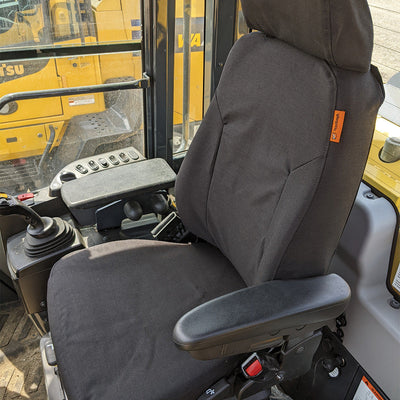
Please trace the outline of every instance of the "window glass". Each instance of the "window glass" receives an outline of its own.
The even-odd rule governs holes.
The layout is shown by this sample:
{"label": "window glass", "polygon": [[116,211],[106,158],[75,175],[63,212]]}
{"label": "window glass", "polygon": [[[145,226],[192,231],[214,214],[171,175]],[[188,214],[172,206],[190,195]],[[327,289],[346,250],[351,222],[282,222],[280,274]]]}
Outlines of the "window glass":
{"label": "window glass", "polygon": [[249,29],[245,20],[242,9],[241,2],[240,0],[237,0],[236,11],[235,32],[235,41],[239,39],[242,36],[248,33]]}
{"label": "window glass", "polygon": [[0,0],[0,46],[10,48],[52,47],[66,45],[86,45],[103,43],[122,42],[136,40],[140,41],[141,37],[140,6],[139,0],[123,0],[119,1],[111,0],[20,0],[14,1]]}
{"label": "window glass", "polygon": [[[186,151],[202,119],[203,113],[203,87],[204,53],[204,14],[205,4],[204,0],[176,0],[175,40],[174,85],[174,134],[173,145],[174,153]],[[185,47],[186,42],[191,44]]]}
{"label": "window glass", "polygon": [[[0,190],[15,194],[34,190],[47,186],[58,171],[74,160],[126,147],[133,146],[144,154],[142,90],[123,90],[103,93],[73,95],[17,101],[6,104],[0,111]],[[43,45],[56,46],[60,44],[77,45],[84,43],[102,43],[114,40],[141,40],[140,1],[124,2],[106,0],[89,3],[83,1],[26,0],[12,2],[0,1],[0,45],[2,49]],[[0,61],[0,98],[10,93],[75,87],[134,80],[142,77],[141,51],[55,57]]]}

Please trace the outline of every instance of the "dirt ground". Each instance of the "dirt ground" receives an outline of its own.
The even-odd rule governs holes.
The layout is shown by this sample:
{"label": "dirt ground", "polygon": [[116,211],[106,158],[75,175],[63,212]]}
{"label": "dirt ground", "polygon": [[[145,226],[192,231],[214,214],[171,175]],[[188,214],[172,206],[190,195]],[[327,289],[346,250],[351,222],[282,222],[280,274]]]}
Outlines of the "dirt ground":
{"label": "dirt ground", "polygon": [[0,400],[23,399],[42,400],[46,399],[46,395],[39,347],[40,336],[35,329],[32,323],[25,314],[22,305],[18,302],[0,305]]}

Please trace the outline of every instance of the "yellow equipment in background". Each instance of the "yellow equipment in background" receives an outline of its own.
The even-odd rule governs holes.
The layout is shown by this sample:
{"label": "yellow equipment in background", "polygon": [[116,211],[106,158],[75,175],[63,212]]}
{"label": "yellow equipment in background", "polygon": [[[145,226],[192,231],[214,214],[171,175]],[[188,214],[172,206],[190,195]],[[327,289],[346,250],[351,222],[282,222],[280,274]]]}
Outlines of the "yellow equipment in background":
{"label": "yellow equipment in background", "polygon": [[[142,121],[142,94],[140,90],[127,91],[26,100],[10,103],[0,110],[0,187],[13,193],[30,188],[25,185],[30,180],[32,189],[48,184],[49,176],[73,160],[113,149],[109,147],[128,142],[143,150]],[[139,1],[114,0],[20,0],[2,2],[0,9],[0,48],[72,46],[79,46],[141,40],[141,21]],[[42,58],[0,63],[0,97],[15,92],[94,85],[124,80],[140,79],[142,75],[142,63],[140,51],[120,53],[52,58]],[[190,80],[190,121],[200,121],[202,117],[202,99],[203,87],[197,83],[203,81],[203,19],[204,7],[200,7],[201,1],[194,1],[192,7],[191,73],[197,78]],[[182,1],[177,1],[176,22],[174,109],[174,124],[182,124],[182,34],[183,8]]]}
{"label": "yellow equipment in background", "polygon": [[[400,102],[400,73],[396,73],[388,82],[385,86],[386,96],[386,103],[381,107],[380,114],[377,119],[374,135],[368,159],[363,178],[368,185],[391,201],[395,210],[397,211],[398,219],[400,214]],[[390,292],[398,299],[400,298],[400,234],[396,235],[392,251],[387,279],[387,286]]]}

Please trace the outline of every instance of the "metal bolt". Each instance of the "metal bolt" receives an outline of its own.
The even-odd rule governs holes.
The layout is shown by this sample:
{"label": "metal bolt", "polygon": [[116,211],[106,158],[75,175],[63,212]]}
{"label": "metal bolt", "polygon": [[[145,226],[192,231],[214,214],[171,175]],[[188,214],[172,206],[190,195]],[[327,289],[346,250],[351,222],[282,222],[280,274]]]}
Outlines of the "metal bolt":
{"label": "metal bolt", "polygon": [[45,302],[44,300],[40,302],[40,307],[42,308],[46,308],[46,300]]}
{"label": "metal bolt", "polygon": [[276,375],[276,377],[278,381],[282,381],[284,380],[284,376],[283,372],[278,372]]}
{"label": "metal bolt", "polygon": [[44,136],[43,135],[42,133],[38,133],[37,136],[38,137],[40,138]]}
{"label": "metal bolt", "polygon": [[400,309],[400,302],[396,301],[398,300],[392,299],[389,301],[389,305],[393,308],[397,310]]}
{"label": "metal bolt", "polygon": [[369,199],[374,199],[374,197],[375,197],[373,193],[368,193],[364,196]]}

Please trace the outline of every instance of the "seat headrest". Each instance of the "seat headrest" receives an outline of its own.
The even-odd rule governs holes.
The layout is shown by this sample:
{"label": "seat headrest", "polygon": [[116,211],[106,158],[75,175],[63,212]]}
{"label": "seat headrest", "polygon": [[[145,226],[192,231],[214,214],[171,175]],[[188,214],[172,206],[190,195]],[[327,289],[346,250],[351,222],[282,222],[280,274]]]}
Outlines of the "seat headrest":
{"label": "seat headrest", "polygon": [[307,53],[326,60],[330,64],[345,69],[363,72],[369,71],[373,44],[373,29],[370,11],[366,0],[241,0],[243,12],[247,23],[250,28],[264,32],[268,36],[279,39]]}

